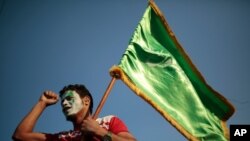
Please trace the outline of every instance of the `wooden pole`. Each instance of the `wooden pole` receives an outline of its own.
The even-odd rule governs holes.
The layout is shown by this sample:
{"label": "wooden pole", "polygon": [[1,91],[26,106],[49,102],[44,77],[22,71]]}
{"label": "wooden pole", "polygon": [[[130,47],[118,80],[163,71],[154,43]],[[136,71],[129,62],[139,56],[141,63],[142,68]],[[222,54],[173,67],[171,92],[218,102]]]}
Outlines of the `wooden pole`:
{"label": "wooden pole", "polygon": [[112,88],[115,82],[116,78],[114,77],[113,76],[103,96],[95,112],[93,116],[93,119],[96,119],[99,115],[99,114],[103,107],[107,99],[108,95],[109,95]]}

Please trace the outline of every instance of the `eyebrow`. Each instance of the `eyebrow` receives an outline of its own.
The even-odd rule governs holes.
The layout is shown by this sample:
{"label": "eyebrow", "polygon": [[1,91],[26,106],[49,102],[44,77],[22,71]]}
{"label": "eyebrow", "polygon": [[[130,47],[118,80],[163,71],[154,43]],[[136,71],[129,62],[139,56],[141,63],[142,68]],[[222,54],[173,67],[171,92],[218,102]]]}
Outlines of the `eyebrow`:
{"label": "eyebrow", "polygon": [[61,99],[65,99],[67,97],[74,97],[73,93],[74,92],[70,90],[68,91],[61,96]]}

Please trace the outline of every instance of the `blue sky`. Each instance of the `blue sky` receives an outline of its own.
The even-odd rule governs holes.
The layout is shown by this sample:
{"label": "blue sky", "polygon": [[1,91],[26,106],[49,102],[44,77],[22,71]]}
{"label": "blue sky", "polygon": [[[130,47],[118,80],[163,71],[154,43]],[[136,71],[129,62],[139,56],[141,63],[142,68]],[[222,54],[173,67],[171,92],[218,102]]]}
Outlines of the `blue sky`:
{"label": "blue sky", "polygon": [[[126,48],[128,43],[147,6],[147,0],[73,0],[0,0],[0,78],[1,90],[0,109],[1,113],[0,122],[0,140],[6,141],[11,140],[11,135],[19,122],[30,110],[37,101],[44,90],[52,90],[58,92],[65,84],[84,83],[93,95],[96,108],[110,80],[109,69],[119,61]],[[249,79],[250,65],[248,57],[250,41],[250,1],[244,0],[216,0],[211,1],[183,0],[154,0],[163,13],[181,45],[210,85],[228,99],[236,108],[235,114],[228,120],[228,124],[250,124],[250,112]],[[182,141],[186,139],[150,106],[136,95],[120,81],[117,81],[100,115],[101,116],[112,114],[119,116],[127,125],[132,133],[141,141],[166,140]],[[40,118],[35,128],[36,131],[53,133],[58,131],[72,129],[71,123],[66,121],[61,111],[60,103],[46,109]]]}

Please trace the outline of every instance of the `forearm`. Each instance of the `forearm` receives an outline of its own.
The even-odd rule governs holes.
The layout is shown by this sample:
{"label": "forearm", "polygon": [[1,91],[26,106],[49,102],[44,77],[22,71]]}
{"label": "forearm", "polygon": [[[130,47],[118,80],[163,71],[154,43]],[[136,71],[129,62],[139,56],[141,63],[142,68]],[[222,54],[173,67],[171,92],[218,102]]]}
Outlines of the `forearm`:
{"label": "forearm", "polygon": [[[111,135],[112,141],[136,141],[136,140],[133,136],[132,134],[131,136],[131,134],[127,132],[123,132],[116,134],[115,134],[111,132],[110,131]],[[108,134],[108,131],[104,129],[103,130],[99,130],[97,134],[101,139],[104,135]]]}
{"label": "forearm", "polygon": [[43,111],[46,107],[46,103],[42,101],[39,101],[32,109],[24,118],[19,124],[16,129],[13,135],[13,138],[19,138],[23,136],[25,136],[25,134],[27,134],[32,133],[36,123],[38,119],[42,113]]}

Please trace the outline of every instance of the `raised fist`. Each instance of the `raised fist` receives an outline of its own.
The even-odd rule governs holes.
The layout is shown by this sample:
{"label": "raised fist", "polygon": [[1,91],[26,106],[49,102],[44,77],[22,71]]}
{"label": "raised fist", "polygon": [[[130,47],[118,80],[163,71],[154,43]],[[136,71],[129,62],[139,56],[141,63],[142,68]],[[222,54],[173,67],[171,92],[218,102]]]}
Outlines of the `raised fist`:
{"label": "raised fist", "polygon": [[59,98],[57,94],[52,91],[46,91],[44,92],[43,93],[41,97],[40,96],[40,101],[45,102],[45,103],[47,106],[52,105],[58,102]]}

